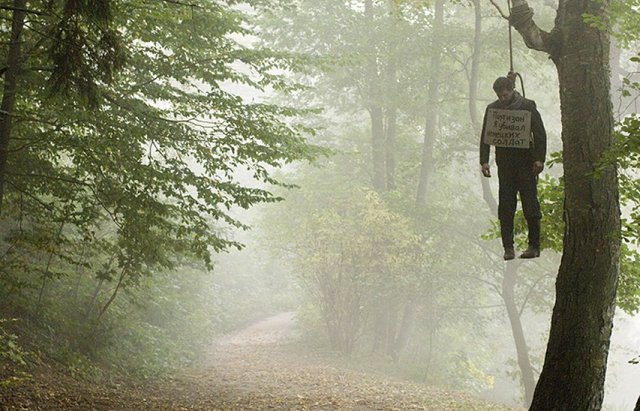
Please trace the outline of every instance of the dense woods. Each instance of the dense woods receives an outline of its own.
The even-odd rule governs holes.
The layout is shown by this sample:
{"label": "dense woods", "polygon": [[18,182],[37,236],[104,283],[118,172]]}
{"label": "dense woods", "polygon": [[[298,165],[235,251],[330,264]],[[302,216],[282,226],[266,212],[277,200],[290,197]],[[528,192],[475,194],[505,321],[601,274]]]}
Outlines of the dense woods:
{"label": "dense woods", "polygon": [[[0,329],[1,386],[20,385],[38,364],[56,362],[71,374],[99,380],[115,375],[151,378],[186,366],[214,336],[270,313],[295,310],[302,344],[315,349],[329,349],[352,361],[374,364],[421,384],[456,389],[540,410],[602,409],[613,315],[635,315],[640,308],[640,268],[638,262],[640,138],[638,63],[639,0],[593,2],[514,0],[510,6],[487,1],[318,0],[160,0],[15,0],[0,6],[0,70],[3,82],[0,115]],[[513,26],[513,61],[524,80],[527,98],[535,99],[547,127],[550,158],[538,184],[543,220],[542,257],[533,261],[503,262],[496,203],[497,179],[480,179],[478,145],[483,107],[496,99],[490,84],[509,70],[509,20]],[[526,222],[520,209],[516,217],[516,248],[526,248]],[[626,403],[636,404],[638,393],[631,393]]]}

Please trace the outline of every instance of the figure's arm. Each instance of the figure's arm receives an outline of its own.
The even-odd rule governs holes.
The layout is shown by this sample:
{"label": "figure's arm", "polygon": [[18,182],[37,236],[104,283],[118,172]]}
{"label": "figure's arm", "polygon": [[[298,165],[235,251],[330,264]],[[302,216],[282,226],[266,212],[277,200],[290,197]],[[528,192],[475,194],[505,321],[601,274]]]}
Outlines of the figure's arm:
{"label": "figure's arm", "polygon": [[546,154],[546,133],[543,122],[534,102],[532,102],[531,115],[532,113],[531,121],[533,137],[533,156],[534,164],[533,162],[532,172],[537,175],[543,171]]}
{"label": "figure's arm", "polygon": [[480,163],[481,165],[490,163],[489,162],[490,150],[490,146],[484,142],[484,137],[486,126],[488,108],[487,108],[484,115],[482,129],[480,136],[479,151],[480,157]]}
{"label": "figure's arm", "polygon": [[546,162],[545,161],[546,153],[547,137],[544,125],[541,116],[536,107],[535,103],[534,101],[532,111],[532,128],[534,143],[533,159],[542,163]]}

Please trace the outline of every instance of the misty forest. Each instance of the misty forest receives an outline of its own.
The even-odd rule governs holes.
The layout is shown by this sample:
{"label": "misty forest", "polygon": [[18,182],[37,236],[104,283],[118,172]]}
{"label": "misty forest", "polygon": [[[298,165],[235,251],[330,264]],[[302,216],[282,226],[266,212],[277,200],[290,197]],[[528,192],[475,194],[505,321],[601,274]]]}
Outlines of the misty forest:
{"label": "misty forest", "polygon": [[[0,410],[433,410],[640,411],[640,0],[0,0]],[[521,112],[529,123],[520,130],[529,149],[485,139],[499,128],[488,116],[514,117]]]}

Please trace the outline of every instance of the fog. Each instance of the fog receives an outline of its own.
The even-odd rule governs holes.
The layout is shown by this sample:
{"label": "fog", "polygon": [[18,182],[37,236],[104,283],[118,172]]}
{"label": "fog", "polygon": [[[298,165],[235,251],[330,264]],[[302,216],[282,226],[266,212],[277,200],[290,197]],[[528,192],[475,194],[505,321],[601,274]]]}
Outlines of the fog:
{"label": "fog", "polygon": [[[486,105],[495,99],[490,83],[507,72],[509,55],[506,25],[493,7],[482,7],[481,54],[473,55],[474,22],[472,6],[447,4],[440,24],[430,8],[416,12],[399,6],[396,17],[385,9],[325,8],[303,2],[297,8],[280,10],[260,20],[263,45],[334,59],[335,66],[292,77],[312,88],[287,96],[284,101],[322,110],[305,121],[318,130],[312,141],[336,151],[311,165],[299,164],[283,168],[280,178],[298,188],[277,190],[285,201],[238,214],[253,227],[240,236],[247,249],[220,258],[215,275],[223,283],[240,278],[234,285],[256,310],[249,318],[260,319],[284,312],[294,312],[298,343],[316,351],[320,345],[344,356],[346,363],[377,363],[377,370],[424,384],[445,387],[516,407],[522,406],[523,390],[517,352],[504,298],[504,277],[511,269],[515,273],[513,288],[535,379],[542,368],[554,295],[554,283],[562,252],[561,200],[553,191],[562,173],[562,164],[550,164],[541,175],[539,192],[543,203],[543,252],[539,260],[502,262],[498,225],[479,176],[477,144],[479,137],[478,122]],[[609,360],[605,400],[606,410],[632,409],[636,401],[640,367],[630,362],[638,356],[640,317],[617,310]],[[529,50],[514,31],[514,62],[523,79],[526,97],[536,101],[548,135],[547,160],[562,149],[557,77],[552,63],[542,54]],[[420,162],[430,161],[426,202],[414,208]],[[613,90],[618,119],[633,111],[636,99]],[[377,188],[376,151],[387,149],[386,182]],[[526,249],[526,228],[519,203],[516,229],[518,249]],[[539,3],[539,25],[553,26],[553,5]],[[633,71],[625,51],[611,65]],[[498,189],[492,148],[493,178],[486,182],[495,200]],[[477,96],[470,96],[470,81],[477,81]],[[425,141],[433,147],[427,157],[421,155]],[[386,148],[376,148],[376,138],[386,138]],[[474,74],[474,59],[478,59],[478,72]]]}
{"label": "fog", "polygon": [[[568,93],[549,54],[528,48],[518,31],[509,32],[504,7],[492,1],[300,0],[189,3],[167,0],[118,7],[113,38],[78,42],[90,63],[51,99],[49,78],[39,73],[19,79],[17,112],[2,109],[4,118],[17,117],[9,158],[10,176],[0,220],[0,401],[23,407],[145,409],[427,409],[520,410],[528,407],[543,366],[556,294],[556,278],[563,258],[565,226],[562,122],[575,107],[560,107],[560,93]],[[614,108],[617,149],[589,166],[588,175],[604,175],[618,158],[623,226],[618,298],[606,377],[604,411],[632,410],[640,393],[640,307],[638,147],[623,144],[638,108],[638,34],[632,16],[620,14],[610,52],[611,100],[592,101],[594,107]],[[531,176],[542,214],[540,256],[517,258],[532,245],[520,196],[514,222],[515,259],[504,252],[498,207],[500,182],[494,146],[483,178],[480,161],[483,117],[502,89],[493,90],[494,81],[514,69],[520,76],[507,104],[520,103],[527,143],[533,134],[529,168],[545,167],[537,177]],[[532,0],[537,25],[548,31],[555,26],[557,1]],[[130,62],[107,66],[119,36],[129,39]],[[533,161],[542,140],[537,113],[546,131],[546,155]],[[49,57],[25,55],[25,66],[47,66]],[[91,76],[87,97],[73,88]],[[49,32],[57,27],[37,13],[31,13]],[[595,149],[587,144],[571,153],[585,156]],[[27,49],[39,50],[42,44],[26,38]],[[583,119],[590,126],[610,124],[605,120]],[[586,63],[580,69],[590,74],[596,69]]]}

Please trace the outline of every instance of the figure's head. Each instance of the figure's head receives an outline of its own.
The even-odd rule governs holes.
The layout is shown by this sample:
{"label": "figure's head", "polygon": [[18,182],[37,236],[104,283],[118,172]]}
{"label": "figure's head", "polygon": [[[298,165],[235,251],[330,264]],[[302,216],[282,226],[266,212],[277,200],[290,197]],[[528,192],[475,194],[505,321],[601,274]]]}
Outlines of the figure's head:
{"label": "figure's head", "polygon": [[498,98],[503,104],[509,102],[513,98],[514,88],[514,82],[510,79],[506,77],[498,77],[493,84],[493,88]]}

